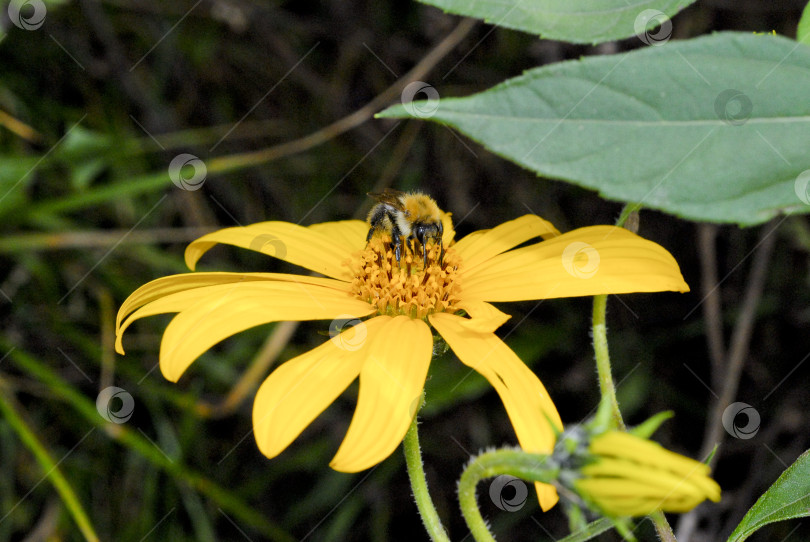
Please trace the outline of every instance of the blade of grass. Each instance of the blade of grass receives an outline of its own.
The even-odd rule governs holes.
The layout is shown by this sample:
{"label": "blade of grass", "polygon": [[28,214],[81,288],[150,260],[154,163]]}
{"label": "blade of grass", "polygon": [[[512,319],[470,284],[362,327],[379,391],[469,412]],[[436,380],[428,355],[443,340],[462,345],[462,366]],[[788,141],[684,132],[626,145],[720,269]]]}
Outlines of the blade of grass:
{"label": "blade of grass", "polygon": [[153,464],[216,502],[220,507],[241,521],[259,531],[271,540],[290,542],[295,540],[292,536],[276,524],[268,520],[265,515],[255,510],[240,497],[220,486],[208,478],[165,456],[150,442],[136,432],[121,424],[111,424],[98,414],[95,403],[74,388],[39,360],[18,348],[13,348],[5,339],[0,339],[0,348],[9,352],[8,358],[21,369],[34,377],[54,393],[55,398],[66,402],[80,415],[91,424],[102,429],[113,439],[136,452]]}
{"label": "blade of grass", "polygon": [[0,253],[14,253],[43,250],[64,250],[68,249],[105,248],[119,243],[123,245],[144,244],[164,244],[189,242],[210,232],[212,228],[156,228],[130,232],[126,229],[101,231],[95,230],[26,233],[4,236],[0,241]]}
{"label": "blade of grass", "polygon": [[23,443],[33,454],[48,480],[57,491],[85,539],[89,542],[98,542],[99,539],[89,518],[72,487],[61,471],[49,452],[37,437],[18,411],[20,407],[14,399],[11,389],[0,378],[0,410],[11,427]]}
{"label": "blade of grass", "polygon": [[65,212],[73,211],[118,199],[125,196],[132,196],[155,191],[164,190],[173,186],[168,174],[168,170],[161,171],[140,176],[128,181],[120,181],[97,188],[92,188],[80,193],[49,199],[30,205],[27,210],[27,214],[34,217]]}

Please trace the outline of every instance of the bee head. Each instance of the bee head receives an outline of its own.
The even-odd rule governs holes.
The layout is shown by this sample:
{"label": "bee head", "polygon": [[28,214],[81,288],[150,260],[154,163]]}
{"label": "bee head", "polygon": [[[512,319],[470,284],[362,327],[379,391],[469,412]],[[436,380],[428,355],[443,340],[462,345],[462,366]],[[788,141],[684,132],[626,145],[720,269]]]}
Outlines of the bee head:
{"label": "bee head", "polygon": [[440,241],[443,234],[443,226],[441,222],[420,222],[414,224],[412,230],[412,236],[418,240],[424,247],[426,241],[429,240]]}

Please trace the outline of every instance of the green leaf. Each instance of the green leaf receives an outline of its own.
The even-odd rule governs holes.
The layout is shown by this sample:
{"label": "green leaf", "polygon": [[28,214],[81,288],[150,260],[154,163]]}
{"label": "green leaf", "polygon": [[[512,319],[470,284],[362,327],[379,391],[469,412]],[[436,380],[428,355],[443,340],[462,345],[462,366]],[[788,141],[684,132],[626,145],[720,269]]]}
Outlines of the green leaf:
{"label": "green leaf", "polygon": [[82,191],[88,188],[96,177],[109,166],[109,152],[115,148],[115,142],[111,136],[90,130],[78,125],[66,134],[63,142],[55,151],[55,157],[65,162],[69,167],[72,188]]}
{"label": "green leaf", "polygon": [[663,423],[674,416],[673,411],[664,411],[656,414],[646,420],[640,424],[628,430],[628,432],[641,438],[649,439]]}
{"label": "green leaf", "polygon": [[730,536],[727,542],[740,542],[746,539],[757,530],[766,524],[810,515],[810,450],[803,453],[791,466],[787,468],[777,480],[759,499],[751,508]]}
{"label": "green leaf", "polygon": [[804,43],[810,43],[810,3],[804,8],[804,9],[798,25],[796,33],[796,37],[797,41]]}
{"label": "green leaf", "polygon": [[761,223],[782,212],[803,213],[810,211],[810,157],[806,144],[810,135],[810,48],[780,36],[737,33],[722,33],[616,55],[589,57],[530,70],[485,92],[465,98],[442,98],[430,109],[411,102],[382,111],[380,117],[407,117],[413,114],[457,128],[492,151],[543,176],[561,179],[599,191],[607,199],[638,203],[694,220],[746,224]]}
{"label": "green leaf", "polygon": [[672,25],[669,18],[695,1],[693,0],[647,0],[632,3],[624,0],[536,0],[529,2],[506,2],[498,0],[419,0],[450,13],[480,18],[497,26],[519,30],[539,35],[546,38],[577,43],[597,43],[621,39],[637,35],[646,43],[655,44],[668,39],[672,31]]}
{"label": "green leaf", "polygon": [[21,208],[27,200],[27,189],[34,176],[34,172],[41,159],[40,157],[33,157],[10,155],[2,155],[0,159],[0,217],[9,210]]}

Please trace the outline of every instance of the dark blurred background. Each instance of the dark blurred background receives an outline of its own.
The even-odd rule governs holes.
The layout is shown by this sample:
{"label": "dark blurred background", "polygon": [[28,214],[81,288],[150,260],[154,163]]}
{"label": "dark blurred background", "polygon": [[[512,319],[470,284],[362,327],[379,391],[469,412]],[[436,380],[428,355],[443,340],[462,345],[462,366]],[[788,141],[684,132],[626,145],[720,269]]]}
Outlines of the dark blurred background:
{"label": "dark blurred background", "polygon": [[[638,38],[597,46],[562,44],[481,23],[466,27],[461,19],[414,2],[88,1],[26,3],[14,25],[5,2],[0,17],[0,391],[13,402],[63,471],[102,540],[425,540],[399,450],[372,471],[351,475],[327,467],[348,426],[355,403],[356,383],[278,458],[264,459],[253,442],[250,413],[255,384],[239,394],[232,389],[258,356],[282,362],[324,341],[324,323],[261,326],[227,340],[199,359],[175,386],[156,369],[160,337],[169,317],[143,319],[127,332],[125,358],[113,354],[111,336],[115,313],[128,294],[150,279],[186,270],[181,256],[187,242],[209,230],[265,220],[283,220],[305,224],[363,216],[371,204],[365,193],[387,187],[427,190],[456,220],[460,235],[532,212],[549,219],[561,230],[616,221],[622,205],[559,181],[537,178],[444,126],[419,120],[374,120],[370,114],[398,101],[405,75],[450,35],[459,39],[419,77],[445,97],[473,94],[538,65],[645,46]],[[609,299],[609,337],[620,403],[631,425],[665,409],[676,413],[655,438],[677,452],[700,458],[707,426],[718,426],[713,407],[726,386],[740,384],[732,399],[753,406],[762,422],[754,438],[735,438],[724,430],[715,473],[724,491],[722,503],[699,507],[688,541],[722,541],[756,499],[809,444],[807,379],[810,369],[809,224],[801,215],[753,229],[699,225],[653,211],[641,211],[639,232],[673,252],[692,292],[625,295]],[[420,430],[430,487],[453,541],[468,534],[458,509],[454,486],[471,453],[516,441],[496,393],[449,354],[433,363]],[[567,424],[591,415],[599,399],[589,332],[590,298],[509,304],[501,308],[513,316],[498,333],[543,379]],[[0,418],[0,540],[83,540],[51,483],[6,419]],[[794,35],[803,2],[699,1],[673,18],[673,40],[729,29]],[[514,513],[496,507],[484,482],[478,491],[482,509],[500,540],[558,540],[568,532],[562,505],[543,515],[533,496]],[[290,270],[289,266],[240,249],[216,248],[200,265],[207,270]],[[127,423],[109,424],[93,408],[100,390],[114,384],[134,398],[134,411]],[[769,527],[750,540],[807,540],[810,526],[794,521]],[[188,190],[170,181],[169,165],[181,153],[199,158],[184,170],[199,182]],[[722,334],[722,352],[709,353],[708,331]],[[726,377],[731,356],[743,360],[738,376]],[[640,522],[639,539],[655,540],[648,522]],[[761,288],[752,277],[757,262],[764,271]]]}

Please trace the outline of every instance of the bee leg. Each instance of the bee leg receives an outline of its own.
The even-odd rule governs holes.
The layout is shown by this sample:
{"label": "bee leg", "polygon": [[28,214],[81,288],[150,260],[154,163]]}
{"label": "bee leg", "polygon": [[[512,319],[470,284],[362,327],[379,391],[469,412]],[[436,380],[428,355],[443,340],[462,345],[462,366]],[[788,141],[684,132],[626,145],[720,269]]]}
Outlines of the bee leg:
{"label": "bee leg", "polygon": [[397,226],[395,221],[393,217],[389,217],[390,221],[392,224],[391,232],[392,244],[393,244],[395,257],[398,267],[401,267],[402,239],[402,235],[400,230]]}
{"label": "bee leg", "polygon": [[394,251],[395,257],[398,267],[401,267],[401,250],[402,244],[400,236],[395,236],[392,241],[394,246]]}
{"label": "bee leg", "polygon": [[423,238],[422,244],[423,258],[423,264],[425,269],[426,269],[428,265],[427,260],[428,256],[427,247],[425,242]]}
{"label": "bee leg", "polygon": [[438,240],[439,248],[439,266],[441,267],[443,264],[443,258],[444,254],[443,243],[441,236]]}
{"label": "bee leg", "polygon": [[443,247],[443,225],[440,221],[437,225],[436,231],[436,235],[434,237],[435,240],[438,240],[439,250],[439,255],[438,262],[440,267],[442,267],[443,263],[444,250]]}

